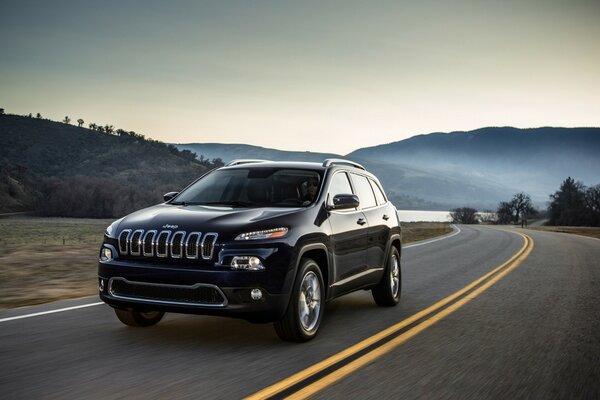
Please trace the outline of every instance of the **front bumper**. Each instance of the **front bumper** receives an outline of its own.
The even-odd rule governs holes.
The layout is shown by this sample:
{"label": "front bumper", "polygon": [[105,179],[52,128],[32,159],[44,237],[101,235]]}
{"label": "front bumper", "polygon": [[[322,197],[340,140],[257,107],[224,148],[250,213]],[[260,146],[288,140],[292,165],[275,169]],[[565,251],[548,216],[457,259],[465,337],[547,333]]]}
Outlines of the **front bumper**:
{"label": "front bumper", "polygon": [[[229,316],[260,322],[276,321],[282,318],[288,306],[294,275],[293,253],[279,248],[277,252],[270,251],[271,256],[265,260],[266,269],[261,271],[233,270],[217,262],[213,265],[201,265],[179,264],[166,261],[161,262],[144,260],[118,259],[99,262],[98,272],[101,289],[99,293],[101,300],[115,308],[126,309],[155,310],[180,313]],[[154,295],[150,296],[132,292],[125,296],[116,292],[111,284],[117,281],[130,283],[143,288],[152,287],[182,290],[198,287],[210,287],[223,296],[224,300],[208,304],[202,301],[195,302],[188,299],[181,301]],[[262,295],[261,299],[253,299],[250,292],[254,289],[259,289]],[[251,254],[246,248],[242,254]]]}

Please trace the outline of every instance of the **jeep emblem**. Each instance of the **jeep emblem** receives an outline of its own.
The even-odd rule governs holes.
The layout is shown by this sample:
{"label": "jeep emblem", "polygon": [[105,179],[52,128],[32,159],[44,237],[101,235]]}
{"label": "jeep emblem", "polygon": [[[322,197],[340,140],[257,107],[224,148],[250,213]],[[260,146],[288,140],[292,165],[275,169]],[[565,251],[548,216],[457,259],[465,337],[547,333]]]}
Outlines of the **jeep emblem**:
{"label": "jeep emblem", "polygon": [[162,226],[163,229],[177,229],[178,227],[178,225],[171,225],[167,224]]}

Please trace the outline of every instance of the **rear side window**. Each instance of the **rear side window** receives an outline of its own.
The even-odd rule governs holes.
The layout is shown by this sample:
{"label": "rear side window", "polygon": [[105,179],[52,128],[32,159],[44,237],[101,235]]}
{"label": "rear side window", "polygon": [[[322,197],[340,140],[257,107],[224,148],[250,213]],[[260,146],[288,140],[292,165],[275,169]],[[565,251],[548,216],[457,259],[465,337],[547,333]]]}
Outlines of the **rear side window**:
{"label": "rear side window", "polygon": [[373,207],[377,205],[376,201],[375,196],[367,178],[360,175],[352,174],[352,180],[357,191],[357,194],[359,198],[361,208],[366,208]]}
{"label": "rear side window", "polygon": [[353,194],[353,193],[347,174],[342,172],[343,173],[336,173],[333,177],[330,185],[329,190],[328,204],[333,204],[333,196],[340,194]]}
{"label": "rear side window", "polygon": [[379,185],[373,180],[369,178],[369,181],[375,194],[377,201],[378,204],[381,205],[385,203],[387,201],[383,192]]}

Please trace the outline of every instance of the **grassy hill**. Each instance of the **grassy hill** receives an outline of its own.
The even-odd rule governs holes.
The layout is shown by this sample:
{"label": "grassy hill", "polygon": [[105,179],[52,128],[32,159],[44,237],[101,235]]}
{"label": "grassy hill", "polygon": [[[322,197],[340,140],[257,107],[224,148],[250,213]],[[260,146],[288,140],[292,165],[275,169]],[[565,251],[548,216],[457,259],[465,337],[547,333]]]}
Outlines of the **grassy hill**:
{"label": "grassy hill", "polygon": [[1,115],[0,123],[0,212],[29,211],[33,210],[45,215],[63,216],[116,217],[136,209],[160,202],[164,192],[180,189],[212,167],[209,163],[202,164],[189,152],[183,152],[164,143],[146,139],[141,135],[120,130],[118,134],[106,133],[53,121],[13,115]]}
{"label": "grassy hill", "polygon": [[225,162],[237,159],[249,159],[247,158],[257,159],[297,161],[320,162],[328,158],[342,158],[339,154],[314,152],[286,151],[245,144],[200,143],[190,143],[186,144],[174,144],[179,150],[188,150],[209,159],[221,158]]}

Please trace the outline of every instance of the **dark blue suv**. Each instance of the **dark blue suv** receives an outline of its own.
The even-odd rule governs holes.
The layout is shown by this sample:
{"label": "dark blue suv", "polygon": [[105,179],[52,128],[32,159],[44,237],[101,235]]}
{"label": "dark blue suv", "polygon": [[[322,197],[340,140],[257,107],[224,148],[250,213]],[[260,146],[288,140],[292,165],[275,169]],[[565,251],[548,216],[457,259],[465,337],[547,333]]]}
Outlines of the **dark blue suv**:
{"label": "dark blue suv", "polygon": [[401,279],[400,267],[401,233],[395,207],[388,200],[378,180],[360,165],[347,160],[329,159],[322,163],[280,162],[257,160],[235,160],[204,175],[179,193],[166,193],[164,203],[138,211],[116,221],[107,228],[101,250],[98,270],[100,298],[115,309],[116,315],[123,323],[133,326],[150,326],[160,321],[165,312],[219,315],[243,318],[255,322],[274,322],[276,332],[284,340],[302,342],[315,337],[323,316],[325,301],[359,289],[370,289],[377,305],[394,307],[400,299]]}

